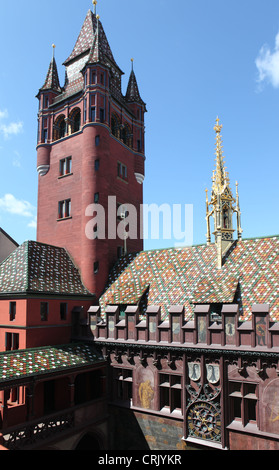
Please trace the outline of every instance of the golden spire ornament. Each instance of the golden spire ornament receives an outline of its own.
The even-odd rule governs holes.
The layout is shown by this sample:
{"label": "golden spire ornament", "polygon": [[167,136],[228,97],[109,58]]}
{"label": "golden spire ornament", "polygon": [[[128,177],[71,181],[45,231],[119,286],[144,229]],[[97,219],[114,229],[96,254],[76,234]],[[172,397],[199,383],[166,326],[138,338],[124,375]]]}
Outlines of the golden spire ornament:
{"label": "golden spire ornament", "polygon": [[216,135],[215,139],[216,143],[215,153],[216,157],[215,161],[216,163],[212,178],[212,184],[211,201],[208,200],[208,192],[206,189],[206,210],[207,232],[207,244],[211,244],[210,218],[213,217],[214,223],[214,229],[213,234],[215,237],[215,243],[217,247],[217,268],[221,270],[223,263],[224,256],[233,242],[233,214],[237,213],[237,223],[238,239],[241,240],[242,229],[241,228],[238,189],[238,183],[236,186],[236,200],[233,196],[230,186],[229,175],[226,169],[224,159],[222,141],[221,131],[223,127],[220,123],[219,117],[217,117],[214,128]]}
{"label": "golden spire ornament", "polygon": [[97,0],[93,0],[92,3],[94,7],[94,14],[96,17],[96,12]]}

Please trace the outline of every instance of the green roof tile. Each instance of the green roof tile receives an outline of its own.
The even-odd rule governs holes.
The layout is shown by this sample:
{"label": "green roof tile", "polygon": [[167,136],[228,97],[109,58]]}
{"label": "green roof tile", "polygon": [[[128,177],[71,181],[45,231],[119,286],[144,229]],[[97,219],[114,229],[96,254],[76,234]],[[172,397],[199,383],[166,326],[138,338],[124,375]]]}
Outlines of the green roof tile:
{"label": "green roof tile", "polygon": [[92,295],[84,286],[81,280],[80,274],[66,250],[63,248],[48,245],[33,241],[26,241],[9,255],[10,256],[0,264],[0,295],[20,293],[41,293],[71,295]]}
{"label": "green roof tile", "polygon": [[168,317],[168,308],[172,305],[185,305],[185,318],[190,319],[193,315],[195,303],[230,303],[237,300],[240,307],[240,318],[244,320],[250,317],[253,304],[270,303],[271,320],[279,320],[279,236],[243,240],[237,243],[228,255],[221,271],[216,268],[216,244],[195,246],[186,248],[145,251],[120,259],[113,269],[110,274],[108,287],[100,300],[100,304],[103,315],[106,305],[119,303],[128,304],[132,298],[139,298],[145,287],[149,283],[148,305],[161,305],[162,319]]}
{"label": "green roof tile", "polygon": [[6,352],[0,353],[0,383],[23,378],[56,372],[62,370],[89,366],[100,362],[104,360],[94,347],[90,345],[75,343],[65,345],[51,346]]}

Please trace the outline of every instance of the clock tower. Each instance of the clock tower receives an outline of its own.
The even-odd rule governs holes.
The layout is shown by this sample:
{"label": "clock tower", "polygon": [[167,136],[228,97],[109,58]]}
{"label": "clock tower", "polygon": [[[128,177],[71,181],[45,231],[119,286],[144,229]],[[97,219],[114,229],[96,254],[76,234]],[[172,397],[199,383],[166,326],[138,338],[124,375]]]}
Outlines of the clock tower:
{"label": "clock tower", "polygon": [[[38,183],[38,210],[37,241],[66,248],[80,271],[85,286],[99,297],[105,287],[110,269],[120,256],[126,253],[142,251],[143,245],[140,229],[141,205],[143,201],[143,184],[145,169],[144,117],[147,107],[141,98],[133,66],[125,95],[121,91],[122,72],[115,60],[106,35],[99,17],[96,13],[96,1],[94,1],[94,12],[89,9],[72,52],[65,61],[65,86],[60,85],[53,45],[53,55],[44,84],[40,89],[37,96],[39,101],[37,157]],[[126,218],[126,212],[121,209],[129,204],[134,206],[138,215],[133,232],[137,236],[123,239],[115,229],[115,236],[108,236],[108,225],[119,224],[121,215]],[[104,217],[95,217],[99,209]]]}

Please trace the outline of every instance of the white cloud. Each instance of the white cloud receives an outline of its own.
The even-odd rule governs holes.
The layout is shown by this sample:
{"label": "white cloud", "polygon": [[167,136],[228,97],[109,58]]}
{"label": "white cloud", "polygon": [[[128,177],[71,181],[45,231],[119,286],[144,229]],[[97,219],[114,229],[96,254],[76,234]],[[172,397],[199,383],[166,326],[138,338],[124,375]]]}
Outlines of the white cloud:
{"label": "white cloud", "polygon": [[6,109],[4,110],[0,110],[0,119],[3,119],[8,117],[8,113]]}
{"label": "white cloud", "polygon": [[0,199],[0,211],[2,211],[15,215],[21,215],[19,216],[34,218],[35,207],[31,205],[28,201],[20,200],[16,199],[12,194],[6,194],[1,198]]}
{"label": "white cloud", "polygon": [[36,229],[37,227],[37,217],[35,217],[28,223],[28,227]]}
{"label": "white cloud", "polygon": [[8,124],[0,124],[0,133],[1,131],[6,139],[10,137],[12,135],[16,135],[22,132],[23,128],[23,123],[21,122],[12,122]]}
{"label": "white cloud", "polygon": [[[0,122],[0,134],[3,134],[5,139],[7,139],[12,135],[16,135],[22,132],[23,130],[23,123],[21,122],[14,122],[6,123]],[[5,108],[5,110],[0,110],[0,120],[4,121],[3,120],[8,118],[8,112]]]}
{"label": "white cloud", "polygon": [[265,82],[269,83],[275,88],[279,88],[279,33],[277,33],[275,40],[275,44],[274,51],[271,51],[268,45],[263,45],[259,52],[258,56],[255,61],[258,72],[258,80],[257,78],[258,83],[262,85]]}

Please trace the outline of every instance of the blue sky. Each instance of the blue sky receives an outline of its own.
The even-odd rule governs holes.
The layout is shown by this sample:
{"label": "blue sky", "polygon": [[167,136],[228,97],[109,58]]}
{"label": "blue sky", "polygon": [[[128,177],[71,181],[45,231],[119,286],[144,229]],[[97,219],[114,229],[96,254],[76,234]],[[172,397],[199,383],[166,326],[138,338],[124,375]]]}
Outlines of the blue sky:
{"label": "blue sky", "polygon": [[[134,67],[141,95],[147,104],[146,125],[146,178],[144,184],[144,203],[193,205],[193,244],[206,243],[205,204],[205,188],[210,189],[215,157],[215,134],[213,129],[217,115],[223,125],[222,133],[225,159],[233,191],[238,180],[244,238],[278,234],[279,86],[279,0],[225,0],[172,0],[99,0],[97,8],[117,63],[124,72],[122,92],[125,93],[130,71],[130,59],[134,57]],[[1,49],[0,86],[0,162],[1,166],[0,203],[0,224],[19,244],[28,239],[36,239],[37,174],[36,169],[36,143],[38,103],[35,96],[44,81],[52,54],[52,43],[56,44],[56,59],[59,70],[60,82],[64,85],[64,68],[62,64],[72,50],[87,12],[92,5],[90,0],[50,0],[43,4],[34,0],[14,3],[1,1],[0,29]],[[145,249],[168,247],[174,244],[174,240],[146,240]]]}

